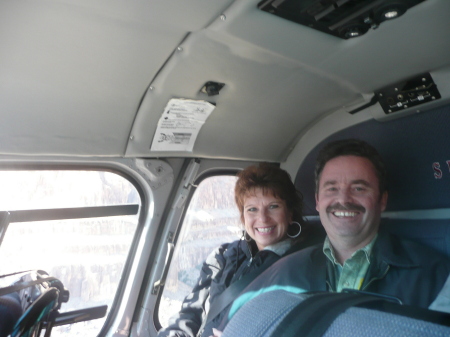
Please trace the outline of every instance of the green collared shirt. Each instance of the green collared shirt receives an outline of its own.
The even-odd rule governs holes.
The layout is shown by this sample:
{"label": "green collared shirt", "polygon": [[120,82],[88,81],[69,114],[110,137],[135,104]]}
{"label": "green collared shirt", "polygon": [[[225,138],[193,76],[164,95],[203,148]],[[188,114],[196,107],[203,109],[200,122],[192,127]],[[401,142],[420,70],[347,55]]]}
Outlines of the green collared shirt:
{"label": "green collared shirt", "polygon": [[372,249],[378,235],[373,239],[369,244],[353,253],[351,257],[345,261],[343,266],[338,262],[335,257],[334,251],[328,237],[326,237],[323,248],[324,253],[333,264],[335,268],[334,268],[336,284],[331,285],[337,292],[341,292],[344,288],[359,290],[361,287],[370,264],[370,257]]}

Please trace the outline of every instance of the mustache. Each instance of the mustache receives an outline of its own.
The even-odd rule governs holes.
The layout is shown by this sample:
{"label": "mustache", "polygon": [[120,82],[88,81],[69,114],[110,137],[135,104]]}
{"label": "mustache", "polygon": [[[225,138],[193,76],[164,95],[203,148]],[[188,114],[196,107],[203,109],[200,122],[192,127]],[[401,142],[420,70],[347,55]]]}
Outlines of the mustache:
{"label": "mustache", "polygon": [[337,203],[327,207],[326,211],[328,212],[341,211],[354,211],[358,212],[365,213],[366,209],[362,206],[357,204],[351,203],[346,203],[345,205],[339,204],[341,203]]}

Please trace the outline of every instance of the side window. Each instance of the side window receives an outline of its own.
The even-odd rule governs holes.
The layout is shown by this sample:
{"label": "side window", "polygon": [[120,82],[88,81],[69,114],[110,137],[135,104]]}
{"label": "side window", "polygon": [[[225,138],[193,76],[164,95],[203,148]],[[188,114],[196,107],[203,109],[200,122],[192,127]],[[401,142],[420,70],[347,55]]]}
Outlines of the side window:
{"label": "side window", "polygon": [[163,327],[168,325],[168,319],[180,310],[182,301],[189,293],[199,277],[202,264],[209,254],[222,243],[233,241],[241,237],[240,220],[239,213],[234,200],[234,188],[237,177],[232,176],[214,176],[203,180],[199,185],[194,194],[186,214],[175,250],[162,296],[158,312],[160,322]]}
{"label": "side window", "polygon": [[[9,212],[9,222],[1,229],[3,238],[0,248],[0,275],[29,270],[43,270],[60,280],[70,293],[68,302],[62,304],[60,312],[84,309],[105,304],[110,311],[138,223],[140,200],[139,195],[133,184],[123,177],[110,172],[93,171],[0,171],[0,211]],[[52,336],[97,336],[107,316],[100,319],[56,327],[52,331]]]}

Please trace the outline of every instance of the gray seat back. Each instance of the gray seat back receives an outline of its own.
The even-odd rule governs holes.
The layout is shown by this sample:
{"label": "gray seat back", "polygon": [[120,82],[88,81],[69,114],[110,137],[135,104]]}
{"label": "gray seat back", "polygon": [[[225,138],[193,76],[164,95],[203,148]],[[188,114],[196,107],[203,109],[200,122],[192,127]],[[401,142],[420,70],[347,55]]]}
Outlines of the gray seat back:
{"label": "gray seat back", "polygon": [[[396,336],[420,337],[437,336],[450,336],[450,327],[423,320],[411,318],[396,314],[358,307],[351,307],[337,317],[325,332],[324,337],[359,337],[363,335],[387,337]],[[284,320],[288,314],[310,295],[304,294],[294,294],[278,290],[262,294],[247,303],[238,311],[225,328],[222,337],[287,337],[300,336],[299,334],[291,335],[276,336],[275,331],[279,325],[289,323]],[[445,314],[435,312],[441,317]],[[432,315],[434,312],[426,311]],[[309,323],[314,325],[314,321]]]}

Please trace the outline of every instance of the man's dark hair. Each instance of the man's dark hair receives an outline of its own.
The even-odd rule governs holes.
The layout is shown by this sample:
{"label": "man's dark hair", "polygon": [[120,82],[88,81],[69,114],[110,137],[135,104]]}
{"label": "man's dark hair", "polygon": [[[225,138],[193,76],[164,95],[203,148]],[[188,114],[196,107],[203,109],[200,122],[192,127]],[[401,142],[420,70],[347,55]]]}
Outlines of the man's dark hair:
{"label": "man's dark hair", "polygon": [[337,157],[344,156],[356,156],[366,158],[371,161],[375,169],[379,182],[380,197],[387,189],[387,173],[382,158],[376,149],[366,142],[358,139],[346,139],[342,140],[339,140],[326,144],[320,151],[317,157],[315,171],[316,194],[318,193],[321,174],[327,162]]}

